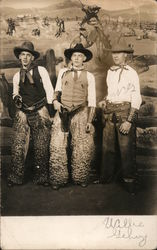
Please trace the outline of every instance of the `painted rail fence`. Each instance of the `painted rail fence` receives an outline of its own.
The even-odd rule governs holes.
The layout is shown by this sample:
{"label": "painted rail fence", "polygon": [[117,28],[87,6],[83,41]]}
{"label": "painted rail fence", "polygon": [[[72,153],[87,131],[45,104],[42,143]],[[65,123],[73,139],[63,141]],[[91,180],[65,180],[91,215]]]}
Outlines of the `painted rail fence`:
{"label": "painted rail fence", "polygon": [[[142,87],[141,90],[143,102],[140,109],[136,132],[137,136],[137,146],[136,155],[138,170],[140,175],[157,175],[157,97],[157,88],[152,88],[146,85],[147,86]],[[13,134],[12,124],[13,122],[13,118],[16,109],[12,100],[12,84],[6,80],[5,74],[1,73],[0,78],[0,89],[1,97],[0,106],[1,116],[0,120],[1,124],[0,128],[1,150],[1,160],[2,172],[7,169],[11,162],[11,141]],[[38,60],[38,65],[44,65],[47,69],[49,73],[53,86],[55,87],[56,81],[56,65],[63,61],[62,57],[55,58],[54,50],[50,49]],[[101,137],[99,132],[97,133],[101,128],[100,124],[97,124],[96,127],[96,134],[98,135],[96,141],[96,150],[97,154],[95,163],[92,168],[91,173],[91,180],[95,180],[97,178],[101,155]],[[0,61],[0,69],[17,68],[20,66],[16,61],[8,61],[6,62]]]}

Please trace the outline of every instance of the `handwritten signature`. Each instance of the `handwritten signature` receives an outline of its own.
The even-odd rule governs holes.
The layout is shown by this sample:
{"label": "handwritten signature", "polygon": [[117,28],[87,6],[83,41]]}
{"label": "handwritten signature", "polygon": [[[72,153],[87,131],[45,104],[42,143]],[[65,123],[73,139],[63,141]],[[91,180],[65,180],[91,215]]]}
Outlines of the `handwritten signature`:
{"label": "handwritten signature", "polygon": [[104,223],[106,229],[111,229],[112,231],[111,235],[108,236],[108,238],[114,238],[127,239],[138,240],[138,244],[141,248],[142,247],[147,244],[147,234],[141,234],[143,233],[137,234],[138,229],[143,228],[144,228],[144,224],[141,222],[136,223],[131,219],[133,218],[126,218],[128,217],[120,218],[106,217],[103,222],[103,225]]}

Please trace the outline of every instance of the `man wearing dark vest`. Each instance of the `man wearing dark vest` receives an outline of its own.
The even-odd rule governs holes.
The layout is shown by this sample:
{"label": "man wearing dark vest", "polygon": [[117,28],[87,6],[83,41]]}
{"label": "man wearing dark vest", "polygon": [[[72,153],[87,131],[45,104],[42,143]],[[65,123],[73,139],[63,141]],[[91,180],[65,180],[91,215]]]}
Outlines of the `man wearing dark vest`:
{"label": "man wearing dark vest", "polygon": [[58,77],[53,100],[54,107],[57,111],[52,128],[50,147],[50,158],[49,171],[50,182],[53,189],[57,189],[61,186],[65,185],[71,176],[73,182],[82,186],[83,188],[87,186],[91,162],[94,154],[94,129],[92,122],[94,116],[96,103],[95,82],[94,76],[84,68],[84,63],[92,59],[92,52],[84,48],[82,44],[76,44],[74,48],[66,49],[64,52],[65,57],[71,61],[71,66],[60,70]]}
{"label": "man wearing dark vest", "polygon": [[54,91],[47,71],[44,67],[38,66],[34,61],[40,56],[39,52],[34,50],[34,46],[30,41],[26,41],[19,47],[15,47],[14,52],[15,56],[19,59],[21,63],[21,67],[20,71],[15,74],[13,78],[13,99],[17,109],[13,125],[14,131],[13,141],[11,147],[12,154],[11,163],[11,167],[8,178],[8,186],[19,185],[24,183],[25,167],[25,161],[28,149],[30,136],[31,135],[33,143],[34,159],[34,178],[33,180],[35,184],[48,185],[48,172],[49,150],[49,141],[50,135],[51,121],[50,116],[48,111],[52,104],[53,96]]}

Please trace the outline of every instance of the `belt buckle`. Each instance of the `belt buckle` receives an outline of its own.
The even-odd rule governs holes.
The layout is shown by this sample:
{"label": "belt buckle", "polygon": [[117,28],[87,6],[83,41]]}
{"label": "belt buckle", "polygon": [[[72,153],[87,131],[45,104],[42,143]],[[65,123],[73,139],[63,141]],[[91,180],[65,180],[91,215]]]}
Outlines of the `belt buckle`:
{"label": "belt buckle", "polygon": [[35,108],[35,106],[32,106],[28,108],[29,111],[33,111]]}

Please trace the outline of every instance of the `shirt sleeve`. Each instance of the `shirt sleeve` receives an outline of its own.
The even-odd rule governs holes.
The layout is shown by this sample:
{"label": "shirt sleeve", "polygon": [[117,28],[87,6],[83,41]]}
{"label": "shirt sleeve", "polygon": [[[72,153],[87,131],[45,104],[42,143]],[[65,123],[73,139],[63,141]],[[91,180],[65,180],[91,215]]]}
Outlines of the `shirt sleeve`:
{"label": "shirt sleeve", "polygon": [[140,90],[140,86],[139,79],[138,75],[136,71],[135,70],[133,75],[132,73],[132,82],[133,86],[131,94],[131,107],[134,108],[139,109],[142,102],[142,100]]}
{"label": "shirt sleeve", "polygon": [[62,70],[61,68],[58,74],[57,81],[55,89],[55,92],[60,91],[62,91],[62,77],[64,73],[65,72],[69,69],[66,68],[63,68]]}
{"label": "shirt sleeve", "polygon": [[18,96],[19,94],[19,88],[20,76],[18,71],[13,77],[13,96],[12,94],[14,100],[14,98],[17,94]]}
{"label": "shirt sleeve", "polygon": [[109,86],[110,76],[110,72],[112,71],[108,70],[107,73],[106,79],[107,89],[107,93],[105,97],[104,95],[104,100],[106,97],[106,100],[108,100],[109,92]]}
{"label": "shirt sleeve", "polygon": [[51,104],[53,100],[54,89],[53,88],[48,72],[44,67],[40,66],[38,66],[39,73],[42,79],[44,90],[45,88],[46,96],[48,104]]}
{"label": "shirt sleeve", "polygon": [[96,91],[95,87],[96,89],[95,83],[95,79],[94,75],[89,72],[87,72],[88,88],[88,107],[96,107]]}

